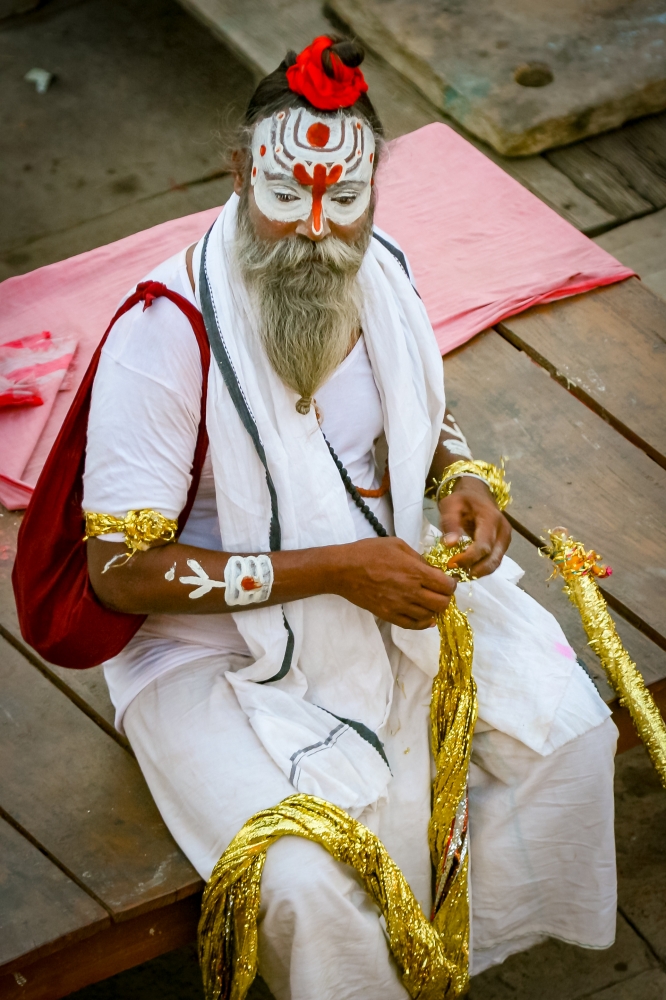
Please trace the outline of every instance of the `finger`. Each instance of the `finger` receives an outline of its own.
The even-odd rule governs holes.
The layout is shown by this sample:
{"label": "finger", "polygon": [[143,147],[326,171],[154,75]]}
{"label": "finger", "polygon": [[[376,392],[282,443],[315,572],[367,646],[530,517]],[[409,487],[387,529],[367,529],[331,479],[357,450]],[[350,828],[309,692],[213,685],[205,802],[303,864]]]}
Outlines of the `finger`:
{"label": "finger", "polygon": [[402,628],[414,630],[423,630],[436,625],[435,619],[431,617],[425,619],[421,618],[417,619],[406,615],[396,615],[392,622]]}
{"label": "finger", "polygon": [[487,512],[481,512],[477,514],[472,543],[461,553],[453,557],[448,564],[452,567],[457,566],[469,571],[476,567],[476,564],[489,557],[493,550],[497,537],[499,512],[491,509]]}
{"label": "finger", "polygon": [[464,516],[466,504],[460,500],[460,498],[452,494],[439,502],[440,526],[443,533],[445,544],[450,546],[457,543],[465,533]]}
{"label": "finger", "polygon": [[505,518],[501,518],[498,528],[496,539],[491,552],[487,557],[479,561],[473,568],[474,575],[478,578],[491,574],[498,568],[509,545],[511,537],[511,528]]}
{"label": "finger", "polygon": [[437,594],[448,596],[453,594],[457,585],[457,581],[438,568],[430,565],[422,559],[421,562],[421,587],[426,590],[434,591]]}
{"label": "finger", "polygon": [[446,595],[437,594],[431,591],[422,588],[418,593],[413,595],[413,607],[408,610],[408,615],[414,615],[414,609],[418,608],[422,615],[430,614],[431,616],[444,613],[450,604],[451,597]]}
{"label": "finger", "polygon": [[407,617],[411,618],[414,623],[413,628],[423,629],[427,628],[436,623],[437,615],[432,613],[430,610],[418,607],[414,607],[407,610],[408,611]]}

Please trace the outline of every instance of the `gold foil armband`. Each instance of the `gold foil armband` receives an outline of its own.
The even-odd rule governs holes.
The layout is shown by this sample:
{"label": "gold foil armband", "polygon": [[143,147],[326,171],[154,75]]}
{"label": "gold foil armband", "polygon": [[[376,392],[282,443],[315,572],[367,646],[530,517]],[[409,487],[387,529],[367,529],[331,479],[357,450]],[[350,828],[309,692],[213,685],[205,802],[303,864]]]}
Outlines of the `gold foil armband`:
{"label": "gold foil armband", "polygon": [[447,496],[453,491],[456,481],[463,476],[468,476],[485,482],[493,496],[498,507],[502,512],[511,501],[510,492],[510,484],[505,481],[503,460],[499,468],[492,464],[477,460],[468,460],[464,459],[454,463],[447,468],[444,476],[436,489],[435,499],[438,501]]}
{"label": "gold foil armband", "polygon": [[169,519],[160,513],[151,509],[130,510],[124,518],[119,518],[112,515],[88,511],[84,512],[85,520],[85,532],[84,541],[104,534],[123,533],[128,552],[127,560],[138,551],[145,551],[157,542],[175,542],[178,525],[176,520]]}

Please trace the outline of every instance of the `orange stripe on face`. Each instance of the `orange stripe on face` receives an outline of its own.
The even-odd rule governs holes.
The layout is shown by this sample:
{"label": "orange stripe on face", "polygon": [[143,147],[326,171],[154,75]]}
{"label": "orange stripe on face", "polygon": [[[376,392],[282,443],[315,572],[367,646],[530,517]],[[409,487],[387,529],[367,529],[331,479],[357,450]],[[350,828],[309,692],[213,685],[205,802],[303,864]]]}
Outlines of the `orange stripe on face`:
{"label": "orange stripe on face", "polygon": [[315,164],[312,177],[307,171],[303,164],[297,163],[293,169],[293,174],[298,183],[304,186],[312,186],[312,195],[313,201],[312,206],[313,228],[314,233],[318,235],[322,232],[322,201],[324,193],[328,187],[338,182],[342,174],[343,168],[341,164],[334,165],[328,173],[325,164]]}

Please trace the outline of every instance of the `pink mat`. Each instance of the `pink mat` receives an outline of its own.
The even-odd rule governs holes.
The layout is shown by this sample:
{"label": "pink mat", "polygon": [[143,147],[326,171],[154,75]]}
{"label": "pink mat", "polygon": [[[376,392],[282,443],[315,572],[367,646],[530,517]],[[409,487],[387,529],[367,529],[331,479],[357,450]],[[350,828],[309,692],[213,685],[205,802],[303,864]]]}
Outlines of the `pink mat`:
{"label": "pink mat", "polygon": [[[444,355],[489,326],[536,303],[546,302],[625,279],[634,273],[586,238],[447,126],[435,123],[392,142],[378,178],[377,224],[397,239],[407,254]],[[10,510],[25,507],[88,362],[121,299],[154,266],[201,237],[220,211],[213,209],[157,226],[114,243],[0,283],[0,344],[44,330],[76,339],[80,343],[66,390],[58,393],[51,408],[44,406],[0,414],[0,440],[11,434],[11,461],[0,460],[0,499]]]}

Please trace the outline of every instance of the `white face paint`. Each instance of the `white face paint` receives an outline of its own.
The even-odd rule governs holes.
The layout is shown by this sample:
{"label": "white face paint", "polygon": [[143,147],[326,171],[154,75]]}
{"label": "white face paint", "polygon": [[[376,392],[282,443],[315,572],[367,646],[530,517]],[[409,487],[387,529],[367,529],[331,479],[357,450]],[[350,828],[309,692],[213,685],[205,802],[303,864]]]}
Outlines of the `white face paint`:
{"label": "white face paint", "polygon": [[351,225],[364,213],[370,201],[375,150],[374,136],[370,127],[360,119],[343,115],[332,117],[316,116],[306,109],[290,109],[276,114],[259,122],[255,128],[252,144],[253,162],[251,180],[257,207],[269,220],[284,223],[312,220],[313,232],[318,235],[323,231],[325,218],[339,225]]}

